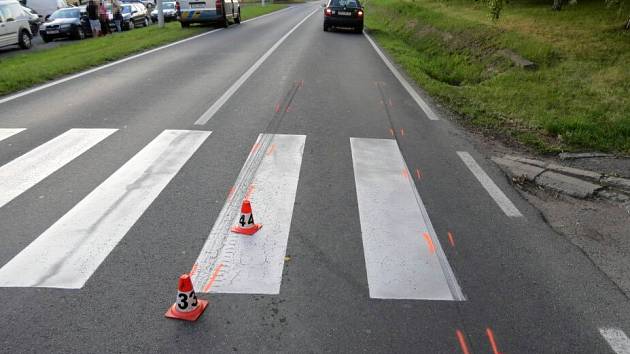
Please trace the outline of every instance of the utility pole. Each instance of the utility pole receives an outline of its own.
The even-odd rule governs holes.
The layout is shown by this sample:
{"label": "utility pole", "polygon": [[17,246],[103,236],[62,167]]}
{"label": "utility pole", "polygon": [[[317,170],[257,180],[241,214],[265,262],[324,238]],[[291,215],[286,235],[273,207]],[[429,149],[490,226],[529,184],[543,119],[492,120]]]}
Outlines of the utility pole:
{"label": "utility pole", "polygon": [[265,6],[265,0],[261,0],[262,7],[263,6]]}
{"label": "utility pole", "polygon": [[162,0],[156,0],[157,4],[158,24],[159,28],[164,28],[164,20],[163,7]]}

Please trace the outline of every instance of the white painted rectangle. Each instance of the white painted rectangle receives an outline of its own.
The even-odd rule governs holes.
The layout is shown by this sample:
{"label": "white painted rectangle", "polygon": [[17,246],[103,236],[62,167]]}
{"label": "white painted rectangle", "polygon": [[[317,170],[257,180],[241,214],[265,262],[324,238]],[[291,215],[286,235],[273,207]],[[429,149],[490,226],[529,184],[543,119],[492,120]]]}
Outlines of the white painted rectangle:
{"label": "white painted rectangle", "polygon": [[0,141],[1,141],[10,137],[20,132],[26,130],[22,128],[6,128],[4,129],[0,129]]}
{"label": "white painted rectangle", "polygon": [[9,287],[43,287],[77,289],[82,288],[84,284],[180,169],[211,133],[202,131],[166,130],[157,137],[101,184],[21,252],[0,269],[0,286]]}
{"label": "white painted rectangle", "polygon": [[[271,137],[270,144],[264,145],[258,153],[252,152],[245,163],[234,188],[241,189],[251,188],[251,201],[255,222],[264,226],[252,236],[247,236],[230,232],[230,227],[236,224],[239,214],[241,199],[234,200],[228,198],[193,268],[192,279],[197,292],[260,294],[279,294],[285,257],[306,136],[300,135],[275,135],[261,134],[255,146],[261,146],[260,141]],[[240,178],[253,173],[250,188],[248,178]],[[264,154],[259,162],[253,162],[259,154]],[[213,277],[217,269],[221,270]]]}
{"label": "white painted rectangle", "polygon": [[72,129],[43,144],[10,162],[0,168],[0,208],[6,204],[85,152],[98,143],[114,133],[118,129]]}
{"label": "white painted rectangle", "polygon": [[521,213],[505,194],[501,190],[479,165],[469,153],[464,151],[458,151],[457,153],[460,158],[486,190],[501,209],[508,217],[523,217]]}
{"label": "white painted rectangle", "polygon": [[[358,204],[370,297],[386,299],[465,300],[463,295],[440,245],[427,213],[395,140],[379,139],[350,138]],[[425,232],[430,239],[425,239]]]}
{"label": "white painted rectangle", "polygon": [[599,328],[600,333],[608,343],[615,353],[620,354],[630,354],[630,340],[622,330],[617,328]]}

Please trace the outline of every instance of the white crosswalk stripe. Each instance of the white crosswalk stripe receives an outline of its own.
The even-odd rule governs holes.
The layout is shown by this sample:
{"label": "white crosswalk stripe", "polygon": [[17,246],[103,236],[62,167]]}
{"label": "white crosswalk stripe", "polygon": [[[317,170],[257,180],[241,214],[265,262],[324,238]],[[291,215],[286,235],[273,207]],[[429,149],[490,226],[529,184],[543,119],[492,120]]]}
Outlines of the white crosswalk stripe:
{"label": "white crosswalk stripe", "polygon": [[[0,287],[43,287],[81,289],[124,236],[211,133],[201,131],[165,130],[0,269]],[[191,271],[192,280],[198,292],[258,294],[279,294],[306,137],[302,135],[261,134],[244,164],[231,193],[213,227]],[[465,300],[442,249],[395,140],[350,138],[369,293],[371,298],[443,300]],[[0,168],[0,207],[112,134],[116,129],[72,129]],[[256,221],[264,226],[253,236],[234,235],[229,228],[237,223],[241,202],[246,196],[252,203]]]}
{"label": "white crosswalk stripe", "polygon": [[4,165],[0,169],[0,208],[56,171],[116,131],[116,129],[72,129]]}
{"label": "white crosswalk stripe", "polygon": [[6,128],[4,129],[0,129],[0,141],[1,141],[10,137],[20,132],[26,130],[22,128],[16,128],[12,129],[10,128]]}
{"label": "white crosswalk stripe", "polygon": [[606,328],[599,328],[600,333],[608,343],[613,351],[617,354],[630,354],[630,339],[626,335],[624,331],[620,329],[612,327]]}
{"label": "white crosswalk stripe", "polygon": [[[192,280],[197,291],[218,293],[279,294],[284,262],[305,141],[306,137],[302,135],[270,135],[264,134],[259,137],[236,182],[234,192],[224,206],[193,268]],[[253,237],[230,233],[230,227],[236,224],[242,199],[249,192],[256,222],[262,222],[263,226]]]}
{"label": "white crosswalk stripe", "polygon": [[351,145],[356,187],[370,298],[396,299],[459,300],[465,299],[444,254],[427,213],[395,140],[351,138]]}
{"label": "white crosswalk stripe", "polygon": [[45,287],[75,289],[81,288],[108,255],[186,162],[208,137],[211,132],[193,131],[166,130],[145,147],[22,251],[0,269],[0,286],[11,287]]}

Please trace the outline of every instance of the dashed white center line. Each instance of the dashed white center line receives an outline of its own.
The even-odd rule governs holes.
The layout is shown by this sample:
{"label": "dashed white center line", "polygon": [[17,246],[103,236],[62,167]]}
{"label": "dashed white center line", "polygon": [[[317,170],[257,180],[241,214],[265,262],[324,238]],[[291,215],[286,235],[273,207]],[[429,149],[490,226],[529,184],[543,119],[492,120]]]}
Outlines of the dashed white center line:
{"label": "dashed white center line", "polygon": [[236,81],[233,84],[195,123],[195,125],[203,125],[207,123],[230,98],[266,60],[291,34],[301,25],[316,12],[320,10],[314,10],[298,23],[281,38],[266,52]]}
{"label": "dashed white center line", "polygon": [[479,165],[469,153],[464,151],[458,151],[457,154],[498,205],[508,217],[523,217],[521,213],[505,194],[501,190]]}
{"label": "dashed white center line", "polygon": [[620,354],[630,354],[630,340],[622,330],[617,328],[599,328],[600,333],[608,343],[615,353]]}

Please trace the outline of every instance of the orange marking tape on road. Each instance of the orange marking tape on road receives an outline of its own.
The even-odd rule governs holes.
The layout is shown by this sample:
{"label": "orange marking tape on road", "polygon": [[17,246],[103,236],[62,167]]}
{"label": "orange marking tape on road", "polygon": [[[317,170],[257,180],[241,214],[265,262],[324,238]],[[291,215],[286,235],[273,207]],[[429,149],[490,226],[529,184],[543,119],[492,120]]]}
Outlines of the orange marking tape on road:
{"label": "orange marking tape on road", "polygon": [[402,128],[400,129],[401,135],[402,136],[404,136],[404,128]]}
{"label": "orange marking tape on road", "polygon": [[457,331],[456,329],[456,333],[462,352],[465,354],[470,354],[466,340],[464,336],[463,332],[458,329]]}
{"label": "orange marking tape on road", "polygon": [[260,143],[255,143],[252,148],[250,152],[251,155],[253,153],[260,148]]}
{"label": "orange marking tape on road", "polygon": [[235,187],[233,185],[228,192],[228,199],[231,199],[235,191]]}
{"label": "orange marking tape on road", "polygon": [[391,97],[388,102],[390,107],[393,107],[393,103]]}
{"label": "orange marking tape on road", "polygon": [[390,131],[390,135],[393,136],[394,136],[394,131],[391,127],[389,130]]}
{"label": "orange marking tape on road", "polygon": [[278,102],[275,107],[275,111],[277,114],[280,110],[280,105]]}
{"label": "orange marking tape on road", "polygon": [[208,291],[214,282],[218,275],[220,271],[223,266],[223,263],[220,263],[215,269],[210,279],[203,289],[203,292],[208,292]]}
{"label": "orange marking tape on road", "polygon": [[269,148],[266,154],[269,155],[273,154],[274,150],[275,152],[276,145],[274,144],[272,144]]}
{"label": "orange marking tape on road", "polygon": [[287,112],[292,112],[292,106],[291,105],[287,106],[287,107],[285,111],[285,112],[289,113]]}
{"label": "orange marking tape on road", "polygon": [[406,168],[402,170],[402,176],[405,178],[409,179],[409,172]]}
{"label": "orange marking tape on road", "polygon": [[493,354],[501,354],[499,350],[495,340],[493,331],[489,328],[487,328],[486,331],[486,333],[489,339],[493,352]]}
{"label": "orange marking tape on road", "polygon": [[451,232],[448,232],[448,236],[449,242],[452,247],[455,247],[455,243],[454,238]]}
{"label": "orange marking tape on road", "polygon": [[416,179],[419,180],[420,180],[422,176],[422,173],[421,172],[417,167],[415,171]]}
{"label": "orange marking tape on road", "polygon": [[432,254],[435,253],[436,249],[434,244],[430,236],[426,231],[423,235],[428,245],[429,249]]}

